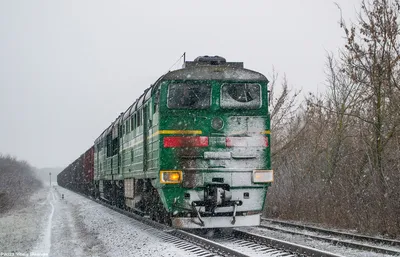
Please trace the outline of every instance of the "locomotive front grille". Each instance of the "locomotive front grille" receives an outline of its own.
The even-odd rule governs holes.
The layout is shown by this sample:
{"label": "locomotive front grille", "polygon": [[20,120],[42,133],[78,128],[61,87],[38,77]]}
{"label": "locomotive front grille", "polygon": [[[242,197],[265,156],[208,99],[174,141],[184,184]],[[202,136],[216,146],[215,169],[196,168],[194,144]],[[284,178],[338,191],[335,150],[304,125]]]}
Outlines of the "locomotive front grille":
{"label": "locomotive front grille", "polygon": [[210,184],[221,183],[229,184],[232,187],[248,187],[255,186],[252,182],[253,169],[243,170],[245,169],[239,169],[216,168],[211,169],[184,169],[182,172],[182,187],[187,188],[205,187]]}

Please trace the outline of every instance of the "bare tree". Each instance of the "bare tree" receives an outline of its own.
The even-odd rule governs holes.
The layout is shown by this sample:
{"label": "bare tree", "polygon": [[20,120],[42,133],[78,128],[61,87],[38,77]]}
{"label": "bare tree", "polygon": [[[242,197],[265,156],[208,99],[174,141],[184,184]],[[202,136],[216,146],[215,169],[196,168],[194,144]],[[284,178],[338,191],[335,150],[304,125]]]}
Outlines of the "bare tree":
{"label": "bare tree", "polygon": [[[354,108],[349,114],[359,119],[364,124],[360,135],[366,147],[366,159],[368,160],[369,170],[373,174],[375,186],[379,189],[379,210],[383,213],[389,211],[388,201],[391,191],[388,182],[390,176],[387,164],[391,161],[387,154],[390,149],[386,148],[399,132],[400,122],[400,90],[399,77],[400,73],[399,36],[398,18],[400,6],[398,1],[382,0],[375,0],[371,2],[362,1],[361,10],[358,16],[358,24],[352,24],[348,27],[342,20],[341,24],[344,29],[347,41],[342,56],[344,72],[358,87],[358,108]],[[387,214],[381,219],[385,222],[384,226],[388,226]]]}
{"label": "bare tree", "polygon": [[[293,123],[298,120],[297,114],[299,106],[298,102],[300,91],[294,91],[289,89],[288,82],[286,75],[280,80],[279,74],[273,69],[269,92],[269,98],[271,125],[271,130],[273,134],[272,141],[273,146],[272,153],[273,156],[280,153],[284,148],[288,146],[293,138],[288,136],[294,136],[298,133],[291,133],[288,132],[294,128]],[[296,127],[297,132],[302,128],[300,127]]]}

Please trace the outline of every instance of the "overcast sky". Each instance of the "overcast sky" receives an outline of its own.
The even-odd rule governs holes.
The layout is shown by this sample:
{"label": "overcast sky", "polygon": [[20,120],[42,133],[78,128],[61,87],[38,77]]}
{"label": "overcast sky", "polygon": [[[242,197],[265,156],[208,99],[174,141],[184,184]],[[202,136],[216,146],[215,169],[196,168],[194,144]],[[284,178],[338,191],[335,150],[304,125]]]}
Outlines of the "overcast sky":
{"label": "overcast sky", "polygon": [[[343,33],[338,24],[341,13],[331,0],[296,0],[290,1],[264,0],[254,1],[250,0],[154,1],[102,1],[96,0],[34,1],[0,0],[0,153],[14,155],[29,162],[36,167],[66,166],[92,145],[97,136],[122,112],[141,95],[144,90],[170,68],[183,52],[187,51],[187,59],[191,60],[200,55],[220,55],[231,61],[244,61],[245,67],[270,76],[273,65],[281,74],[286,73],[291,86],[296,89],[302,89],[303,93],[324,91],[324,68],[327,51],[337,52],[338,48],[344,44]],[[355,12],[359,7],[359,0],[335,0],[342,7],[344,18],[354,20]]]}

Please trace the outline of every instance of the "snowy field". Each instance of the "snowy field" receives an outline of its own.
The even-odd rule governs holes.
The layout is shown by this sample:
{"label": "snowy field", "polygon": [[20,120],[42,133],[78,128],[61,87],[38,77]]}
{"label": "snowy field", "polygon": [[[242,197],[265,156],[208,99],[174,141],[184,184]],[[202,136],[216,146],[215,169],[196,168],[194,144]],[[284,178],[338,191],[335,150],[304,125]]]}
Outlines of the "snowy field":
{"label": "snowy field", "polygon": [[[0,216],[0,256],[50,256],[54,257],[109,256],[194,256],[193,252],[188,252],[178,248],[172,244],[165,241],[165,233],[137,221],[63,188],[56,186],[51,188],[47,186],[31,196],[26,207],[10,211]],[[344,247],[339,247],[326,243],[304,237],[295,236],[273,231],[268,231],[258,228],[246,228],[252,232],[267,236],[271,236],[288,241],[298,243],[348,256],[382,257],[387,255],[349,249]],[[65,194],[62,200],[61,194]]]}
{"label": "snowy field", "polygon": [[[70,257],[81,256],[189,256],[190,254],[162,240],[163,233],[105,207],[63,188],[57,186],[51,188],[47,187],[40,190],[32,196],[27,206],[22,209],[8,212],[0,216],[0,256],[48,256],[61,257],[66,256]],[[61,194],[64,194],[64,199],[61,199]]]}

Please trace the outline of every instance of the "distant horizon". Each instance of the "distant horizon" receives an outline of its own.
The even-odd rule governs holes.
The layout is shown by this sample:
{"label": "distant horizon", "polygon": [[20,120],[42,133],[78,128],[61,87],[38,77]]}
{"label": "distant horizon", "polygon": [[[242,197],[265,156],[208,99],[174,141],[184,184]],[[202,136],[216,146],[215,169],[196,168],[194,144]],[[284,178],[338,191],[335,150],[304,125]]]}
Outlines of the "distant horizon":
{"label": "distant horizon", "polygon": [[57,176],[65,167],[63,168],[36,168],[36,170],[34,170],[34,174],[35,173],[37,178],[43,182],[50,184],[49,181],[50,177],[49,172],[51,172],[51,179],[52,183],[57,181]]}

